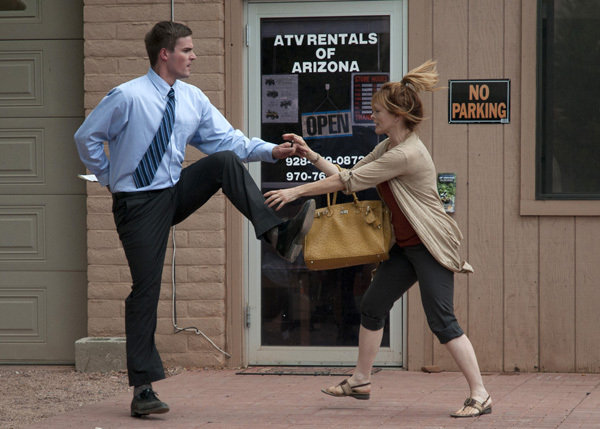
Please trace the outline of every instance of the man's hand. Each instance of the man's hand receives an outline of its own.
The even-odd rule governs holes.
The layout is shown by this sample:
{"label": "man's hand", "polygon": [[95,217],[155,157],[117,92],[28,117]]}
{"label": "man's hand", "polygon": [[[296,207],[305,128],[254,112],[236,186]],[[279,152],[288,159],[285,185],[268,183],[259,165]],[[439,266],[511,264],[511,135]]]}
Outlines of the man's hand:
{"label": "man's hand", "polygon": [[281,144],[274,147],[272,151],[272,157],[276,159],[284,159],[288,157],[296,154],[296,148],[291,142],[286,142]]}

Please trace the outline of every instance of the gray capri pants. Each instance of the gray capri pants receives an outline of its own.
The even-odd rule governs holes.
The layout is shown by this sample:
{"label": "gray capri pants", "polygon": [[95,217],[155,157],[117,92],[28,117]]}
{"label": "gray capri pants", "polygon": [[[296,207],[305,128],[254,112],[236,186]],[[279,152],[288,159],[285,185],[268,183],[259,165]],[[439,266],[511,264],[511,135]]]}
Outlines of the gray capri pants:
{"label": "gray capri pants", "polygon": [[365,328],[371,330],[378,330],[384,328],[385,320],[394,303],[418,280],[422,302],[428,323],[430,328],[442,344],[446,343],[464,334],[456,319],[453,307],[454,273],[441,265],[437,262],[423,244],[414,246],[401,247],[394,245],[390,252],[390,258],[380,264],[376,271],[373,279],[363,298],[361,305],[361,325]]}

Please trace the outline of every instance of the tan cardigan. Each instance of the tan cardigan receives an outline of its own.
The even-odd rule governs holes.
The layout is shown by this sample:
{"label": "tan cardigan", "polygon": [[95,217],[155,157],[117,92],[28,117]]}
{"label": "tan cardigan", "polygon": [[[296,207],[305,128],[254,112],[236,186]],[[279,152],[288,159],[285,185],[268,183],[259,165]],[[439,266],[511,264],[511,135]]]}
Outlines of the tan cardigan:
{"label": "tan cardigan", "polygon": [[435,167],[429,152],[415,133],[411,133],[403,142],[388,151],[387,149],[391,141],[387,139],[380,143],[351,169],[340,171],[340,178],[346,187],[345,192],[350,193],[373,187],[385,181],[389,181],[390,187],[398,205],[427,249],[441,265],[455,272],[473,272],[473,268],[460,256],[460,243],[463,237],[455,221],[445,212],[437,191],[437,177]]}

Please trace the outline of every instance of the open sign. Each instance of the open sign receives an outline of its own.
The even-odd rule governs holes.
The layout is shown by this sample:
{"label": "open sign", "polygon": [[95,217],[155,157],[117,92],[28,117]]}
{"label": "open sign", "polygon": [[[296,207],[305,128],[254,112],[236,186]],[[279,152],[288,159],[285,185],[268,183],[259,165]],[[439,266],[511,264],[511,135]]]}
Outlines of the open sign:
{"label": "open sign", "polygon": [[301,115],[302,121],[302,134],[305,139],[325,138],[329,137],[352,136],[352,128],[350,116],[350,110],[344,110],[342,111],[333,111],[306,113]]}

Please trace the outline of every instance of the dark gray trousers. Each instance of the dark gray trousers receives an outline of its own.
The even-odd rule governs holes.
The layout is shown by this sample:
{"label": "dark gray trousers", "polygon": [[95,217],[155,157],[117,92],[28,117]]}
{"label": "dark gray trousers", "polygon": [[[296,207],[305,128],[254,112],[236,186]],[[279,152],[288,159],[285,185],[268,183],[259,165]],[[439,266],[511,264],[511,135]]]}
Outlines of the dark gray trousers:
{"label": "dark gray trousers", "polygon": [[113,214],[118,233],[124,249],[132,277],[132,290],[126,301],[126,312],[125,316],[127,364],[130,385],[137,386],[165,378],[163,366],[154,339],[157,322],[157,307],[159,299],[162,273],[170,228],[183,220],[199,208],[220,189],[241,213],[253,223],[257,238],[283,221],[264,203],[264,197],[243,164],[233,152],[225,151],[203,158],[183,170],[179,181],[174,187],[155,191],[123,193],[113,193]]}
{"label": "dark gray trousers", "polygon": [[454,314],[453,303],[453,272],[440,265],[422,243],[416,246],[400,247],[396,245],[390,250],[390,258],[379,265],[372,282],[364,296],[361,305],[361,324],[368,330],[378,330],[384,327],[385,320],[394,303],[418,280],[422,303],[429,326],[442,344],[460,336],[464,333],[458,323]]}

